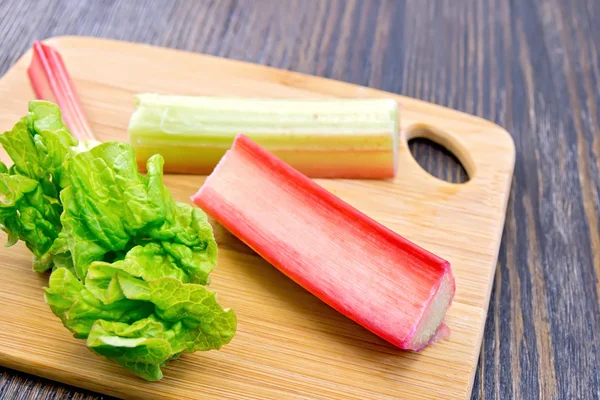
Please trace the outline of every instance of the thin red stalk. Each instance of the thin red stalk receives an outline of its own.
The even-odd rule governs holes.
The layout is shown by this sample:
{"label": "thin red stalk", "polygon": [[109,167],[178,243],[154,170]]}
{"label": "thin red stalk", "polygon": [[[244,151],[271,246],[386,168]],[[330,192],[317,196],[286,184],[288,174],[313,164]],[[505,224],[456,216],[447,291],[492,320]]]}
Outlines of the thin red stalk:
{"label": "thin red stalk", "polygon": [[65,123],[76,137],[81,140],[95,139],[94,135],[85,116],[81,103],[77,95],[72,81],[61,56],[58,51],[53,48],[38,41],[33,43],[33,57],[28,72],[31,84],[37,99],[46,100],[56,103],[61,109],[63,119]]}
{"label": "thin red stalk", "polygon": [[220,223],[281,271],[335,309],[400,348],[418,350],[449,333],[442,320],[454,296],[454,280],[449,263],[405,239],[367,216],[324,189],[246,137],[241,134],[192,200]]}

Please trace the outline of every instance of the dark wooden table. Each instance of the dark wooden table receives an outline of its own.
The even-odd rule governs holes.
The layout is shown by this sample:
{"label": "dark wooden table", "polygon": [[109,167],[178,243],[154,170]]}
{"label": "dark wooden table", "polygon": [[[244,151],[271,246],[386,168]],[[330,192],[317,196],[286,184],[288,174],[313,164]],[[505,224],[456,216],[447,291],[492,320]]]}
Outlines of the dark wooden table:
{"label": "dark wooden table", "polygon": [[[600,0],[428,0],[350,1],[340,0],[104,1],[0,0],[0,73],[4,73],[31,44],[33,40],[67,34],[99,36],[148,43],[249,61],[369,86],[437,103],[490,119],[511,131],[517,146],[516,169],[482,350],[472,398],[499,399],[523,398],[600,399],[600,22]],[[7,399],[94,399],[102,396],[7,369],[0,369],[0,397]],[[410,144],[418,161],[433,174],[452,181],[465,180],[465,172],[455,158],[442,149],[421,141]]]}

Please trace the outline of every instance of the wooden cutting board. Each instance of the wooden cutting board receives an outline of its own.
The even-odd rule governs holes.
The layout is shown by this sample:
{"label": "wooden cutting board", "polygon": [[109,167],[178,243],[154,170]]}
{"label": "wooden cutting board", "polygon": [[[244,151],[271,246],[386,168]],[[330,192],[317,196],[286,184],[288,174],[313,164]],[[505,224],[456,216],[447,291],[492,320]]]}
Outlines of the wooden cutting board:
{"label": "wooden cutting board", "polygon": [[[419,353],[400,351],[330,308],[276,270],[222,228],[213,223],[220,251],[218,264],[211,287],[217,291],[221,304],[236,310],[239,330],[232,342],[221,350],[185,355],[165,368],[165,377],[161,382],[147,383],[88,351],[83,341],[72,338],[43,301],[42,291],[49,275],[33,273],[30,254],[23,245],[0,249],[0,363],[5,366],[111,395],[130,398],[205,399],[457,399],[469,398],[477,363],[502,232],[515,157],[514,142],[505,130],[485,120],[424,102],[363,87],[237,61],[136,44],[87,38],[59,37],[47,41],[61,52],[72,75],[93,130],[100,140],[126,140],[126,129],[133,107],[133,94],[144,91],[191,95],[224,95],[316,98],[331,97],[394,97],[402,104],[402,136],[397,177],[392,181],[318,180],[320,184],[390,228],[451,262],[456,278],[456,298],[446,318],[453,336]],[[425,136],[449,148],[462,162],[471,178],[467,184],[451,184],[432,177],[413,160],[406,141],[415,136]],[[0,81],[0,130],[8,130],[27,111],[27,102],[34,97],[25,72],[32,54],[26,53]],[[186,201],[205,180],[200,176],[172,176],[164,179],[178,201]]]}

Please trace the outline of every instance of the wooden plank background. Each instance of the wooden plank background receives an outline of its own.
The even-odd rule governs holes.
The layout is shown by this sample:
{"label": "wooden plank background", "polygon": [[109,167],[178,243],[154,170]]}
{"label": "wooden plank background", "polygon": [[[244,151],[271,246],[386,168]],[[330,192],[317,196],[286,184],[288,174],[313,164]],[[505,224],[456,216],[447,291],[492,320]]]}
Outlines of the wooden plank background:
{"label": "wooden plank background", "polygon": [[[518,150],[513,187],[473,398],[490,399],[600,399],[600,388],[600,82],[600,2],[596,0],[295,0],[215,0],[149,1],[39,0],[34,2],[0,0],[0,73],[4,73],[35,40],[68,33],[107,37],[207,53],[351,82],[422,99],[478,115],[500,124],[512,133]],[[8,399],[96,399],[102,396],[0,367],[0,397]],[[412,144],[417,160],[435,175],[453,181],[465,180],[465,173],[451,156],[420,141]]]}

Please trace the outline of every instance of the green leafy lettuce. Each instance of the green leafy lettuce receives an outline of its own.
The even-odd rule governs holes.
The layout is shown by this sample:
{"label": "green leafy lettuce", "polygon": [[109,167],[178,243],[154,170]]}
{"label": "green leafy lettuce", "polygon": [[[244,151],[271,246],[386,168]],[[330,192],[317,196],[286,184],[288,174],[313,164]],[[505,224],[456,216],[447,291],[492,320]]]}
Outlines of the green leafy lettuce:
{"label": "green leafy lettuce", "polygon": [[8,233],[7,247],[22,239],[34,255],[34,269],[39,272],[52,269],[45,297],[52,310],[76,337],[86,339],[88,348],[148,380],[162,379],[161,367],[182,354],[202,350],[218,349],[232,339],[236,328],[236,317],[232,310],[223,309],[217,302],[214,293],[206,289],[210,273],[216,266],[217,246],[205,214],[199,209],[175,201],[162,181],[163,158],[157,154],[148,160],[146,177],[138,173],[133,148],[127,143],[108,142],[83,151],[62,121],[59,107],[49,102],[33,101],[29,104],[29,113],[10,130],[0,136],[0,143],[14,162],[10,169],[0,162],[0,228]]}

